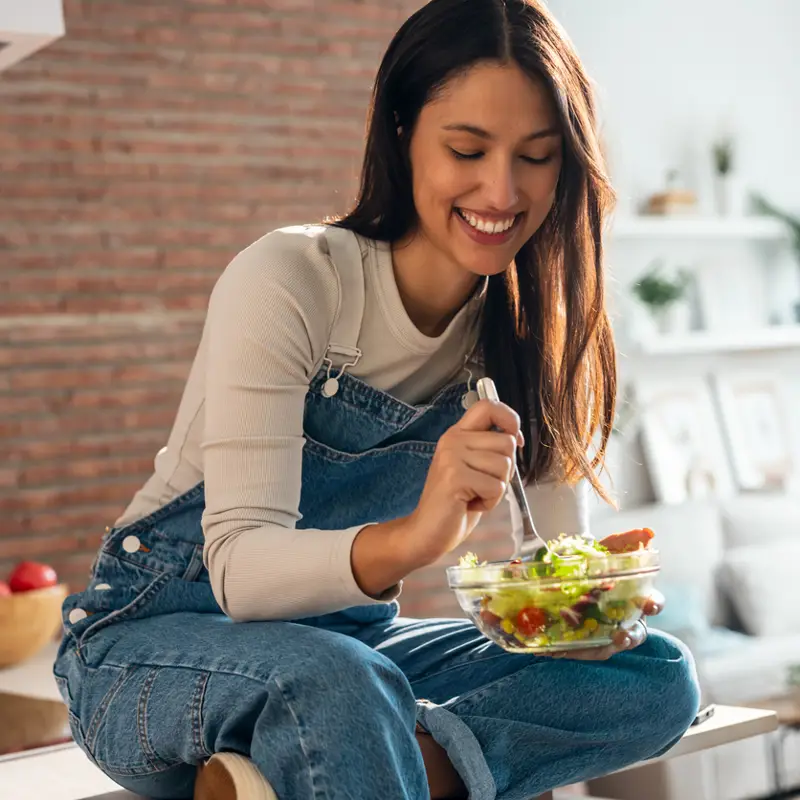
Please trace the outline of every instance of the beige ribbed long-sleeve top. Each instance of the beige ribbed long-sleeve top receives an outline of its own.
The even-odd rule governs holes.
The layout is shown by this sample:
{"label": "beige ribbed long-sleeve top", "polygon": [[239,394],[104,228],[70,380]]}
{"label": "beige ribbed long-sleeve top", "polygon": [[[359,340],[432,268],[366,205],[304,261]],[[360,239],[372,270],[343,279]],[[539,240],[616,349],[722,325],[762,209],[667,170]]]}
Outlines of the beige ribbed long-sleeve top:
{"label": "beige ribbed long-sleeve top", "polygon": [[[167,444],[156,456],[154,473],[115,524],[124,525],[145,516],[205,480],[204,555],[215,596],[226,614],[237,620],[291,619],[331,612],[352,606],[394,600],[401,590],[397,585],[377,599],[363,593],[354,579],[350,558],[351,547],[363,524],[346,530],[296,529],[302,482],[303,414],[308,384],[322,364],[339,303],[340,279],[330,254],[324,225],[285,228],[266,235],[236,256],[220,277],[212,293],[202,337]],[[357,344],[364,354],[350,373],[409,404],[426,401],[447,382],[464,377],[463,365],[474,344],[473,322],[483,300],[480,293],[467,303],[438,338],[426,336],[417,329],[405,311],[395,280],[390,245],[362,239],[367,256],[355,268],[364,270],[365,310]],[[545,483],[528,491],[541,535],[585,529],[586,507],[583,492],[558,483]]]}

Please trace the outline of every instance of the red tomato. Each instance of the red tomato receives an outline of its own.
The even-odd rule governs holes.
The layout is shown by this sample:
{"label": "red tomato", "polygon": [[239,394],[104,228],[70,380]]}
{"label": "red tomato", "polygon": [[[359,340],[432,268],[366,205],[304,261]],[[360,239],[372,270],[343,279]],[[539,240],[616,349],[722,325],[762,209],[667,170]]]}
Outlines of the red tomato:
{"label": "red tomato", "polygon": [[8,596],[12,593],[10,588],[5,581],[0,581],[0,597],[4,596]]}
{"label": "red tomato", "polygon": [[518,613],[516,621],[516,626],[520,633],[525,636],[531,636],[541,632],[547,627],[547,615],[543,610],[535,607],[528,607],[523,609]]}
{"label": "red tomato", "polygon": [[26,561],[18,564],[12,572],[9,578],[8,584],[12,592],[17,593],[54,586],[58,583],[58,578],[54,569],[48,565],[35,562]]}

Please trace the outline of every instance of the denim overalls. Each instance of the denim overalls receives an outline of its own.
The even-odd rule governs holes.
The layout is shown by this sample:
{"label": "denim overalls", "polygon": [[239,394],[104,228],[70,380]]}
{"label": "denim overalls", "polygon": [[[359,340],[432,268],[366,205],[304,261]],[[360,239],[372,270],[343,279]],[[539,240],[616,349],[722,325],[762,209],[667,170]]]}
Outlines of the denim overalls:
{"label": "denim overalls", "polygon": [[[399,617],[397,603],[367,605],[303,620],[233,623],[216,603],[202,559],[204,491],[202,483],[145,518],[107,533],[86,590],[67,599],[62,610],[65,633],[54,669],[78,746],[107,774],[127,789],[154,798],[191,798],[196,765],[217,751],[235,751],[251,756],[282,800],[425,800],[429,795],[425,769],[414,734],[417,722],[445,748],[474,800],[524,800],[551,788],[608,772],[666,749],[683,733],[696,713],[698,694],[691,657],[676,640],[653,631],[645,644],[606,662],[583,662],[507,653],[482,637],[467,619],[412,620]],[[346,296],[326,362],[311,382],[305,408],[300,528],[338,529],[396,518],[414,510],[438,439],[463,413],[464,384],[445,387],[427,404],[413,407],[371,387],[341,369],[356,357],[364,293],[358,248],[366,243],[338,228],[327,233]]]}

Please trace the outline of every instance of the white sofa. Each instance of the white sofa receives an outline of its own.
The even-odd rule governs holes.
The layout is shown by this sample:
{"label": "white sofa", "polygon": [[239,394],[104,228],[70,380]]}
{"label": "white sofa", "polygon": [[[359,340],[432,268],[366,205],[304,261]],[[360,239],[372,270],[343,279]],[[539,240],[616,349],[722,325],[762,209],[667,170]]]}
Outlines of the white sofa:
{"label": "white sofa", "polygon": [[[706,702],[729,704],[750,703],[787,691],[789,666],[800,665],[800,498],[783,495],[751,495],[738,497],[718,504],[697,502],[675,506],[653,505],[625,511],[601,510],[592,515],[592,533],[598,538],[618,530],[646,526],[656,531],[655,543],[663,556],[658,585],[667,597],[667,606],[661,618],[652,623],[680,637],[694,652]],[[773,789],[768,743],[761,737],[659,765],[659,785],[638,788],[650,800],[739,800],[768,795]],[[800,734],[787,737],[784,762],[790,784],[800,784]],[[612,795],[606,782],[602,785],[605,796],[629,797],[628,790]]]}

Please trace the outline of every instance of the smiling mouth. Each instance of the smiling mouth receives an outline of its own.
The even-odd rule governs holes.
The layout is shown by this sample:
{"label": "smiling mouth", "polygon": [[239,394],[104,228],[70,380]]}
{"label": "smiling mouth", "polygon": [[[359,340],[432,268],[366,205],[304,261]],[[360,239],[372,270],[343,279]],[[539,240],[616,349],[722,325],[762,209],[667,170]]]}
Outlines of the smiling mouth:
{"label": "smiling mouth", "polygon": [[455,206],[454,211],[471,227],[481,233],[491,235],[499,235],[506,234],[517,225],[522,216],[522,212],[502,220],[497,221],[487,220],[479,216]]}

